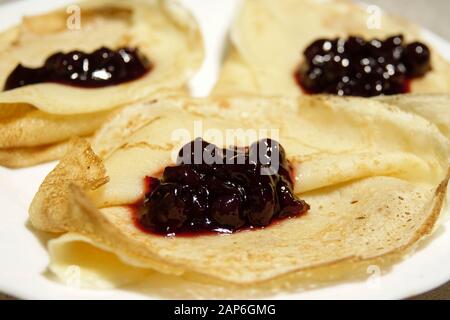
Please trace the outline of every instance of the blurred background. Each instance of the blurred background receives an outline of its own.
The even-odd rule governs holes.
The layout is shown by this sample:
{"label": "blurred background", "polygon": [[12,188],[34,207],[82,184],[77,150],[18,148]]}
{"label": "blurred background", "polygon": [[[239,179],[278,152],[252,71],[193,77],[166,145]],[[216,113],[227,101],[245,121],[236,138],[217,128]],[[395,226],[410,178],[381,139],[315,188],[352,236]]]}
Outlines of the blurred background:
{"label": "blurred background", "polygon": [[[450,41],[450,28],[447,15],[450,11],[450,0],[354,0],[355,2],[359,2],[367,4],[374,4],[379,6],[388,12],[406,17],[418,23],[436,33],[442,37]],[[21,1],[19,0],[0,0],[0,5],[4,3]],[[40,0],[34,0],[37,6]]]}
{"label": "blurred background", "polygon": [[[358,2],[377,5],[387,12],[407,18],[428,29],[450,42],[450,21],[448,16],[450,13],[450,0],[363,0],[354,0]],[[450,282],[445,285],[432,291],[413,298],[414,299],[433,299],[450,300]],[[0,11],[1,9],[1,4],[18,1],[22,0],[0,0]],[[5,295],[0,292],[0,300],[5,299],[13,299]],[[39,5],[40,0],[34,0],[35,5]],[[182,2],[184,0],[178,0]]]}
{"label": "blurred background", "polygon": [[450,0],[363,0],[355,0],[355,2],[368,3],[377,5],[387,12],[395,14],[409,19],[432,31],[445,39],[450,41],[450,25],[448,15],[450,12]]}

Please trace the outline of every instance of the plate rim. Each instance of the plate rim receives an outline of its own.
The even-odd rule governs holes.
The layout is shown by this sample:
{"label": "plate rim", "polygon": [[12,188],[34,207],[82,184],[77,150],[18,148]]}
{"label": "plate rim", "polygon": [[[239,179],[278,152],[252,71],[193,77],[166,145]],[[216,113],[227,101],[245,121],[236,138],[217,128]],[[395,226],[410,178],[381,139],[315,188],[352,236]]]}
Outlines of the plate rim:
{"label": "plate rim", "polygon": [[[98,298],[102,296],[106,299],[164,299],[161,297],[140,295],[129,291],[118,289],[106,290],[92,290],[68,288],[56,282],[50,284],[55,288],[54,291],[41,293],[37,287],[32,290],[28,286],[8,285],[3,284],[0,276],[0,292],[21,299],[55,299],[54,292],[61,291],[65,292],[70,291],[66,296],[59,297],[58,299],[88,299],[92,297],[91,292]],[[414,289],[410,288],[409,291],[414,290],[415,293],[398,292],[397,294],[387,294],[385,298],[390,299],[402,299],[430,291],[446,283],[450,280],[450,268],[448,273],[439,277],[433,277],[434,281],[428,281],[427,285],[423,284]],[[421,33],[427,42],[431,44],[446,60],[450,61],[450,41],[447,40],[428,29],[420,26]],[[23,15],[23,9],[27,4],[31,4],[33,0],[20,0],[20,1],[0,3],[0,12],[7,10],[18,11]],[[73,0],[62,0],[54,1],[46,0],[41,2],[46,4],[42,7],[38,8],[34,5],[32,11],[35,12],[46,11],[44,8],[50,7],[55,8],[68,3],[73,3]],[[294,292],[286,295],[283,299],[296,299],[296,295],[304,292]],[[444,233],[450,233],[450,221],[444,224]],[[450,190],[447,193],[447,205],[450,194]],[[446,209],[450,214],[450,209],[448,204]],[[319,291],[317,298],[321,300]],[[8,205],[16,206],[15,202]],[[7,174],[10,170],[5,169]],[[332,285],[327,287],[334,287],[333,283]],[[278,297],[268,297],[269,299]],[[188,0],[180,2],[189,2]],[[394,272],[392,269],[389,273]],[[50,163],[48,166],[54,165]],[[119,291],[118,296],[115,295]]]}

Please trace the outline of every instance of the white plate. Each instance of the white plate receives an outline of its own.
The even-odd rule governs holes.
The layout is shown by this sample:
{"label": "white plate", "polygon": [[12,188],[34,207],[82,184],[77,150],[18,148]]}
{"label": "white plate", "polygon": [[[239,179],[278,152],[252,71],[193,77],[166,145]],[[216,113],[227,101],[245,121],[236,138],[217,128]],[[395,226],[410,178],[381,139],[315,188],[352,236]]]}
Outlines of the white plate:
{"label": "white plate", "polygon": [[[84,290],[68,287],[48,278],[44,273],[48,262],[48,255],[45,248],[35,235],[27,226],[27,212],[28,206],[39,185],[48,172],[53,168],[55,164],[48,164],[31,168],[16,170],[0,169],[0,291],[21,298],[48,299],[156,299],[163,296],[153,293],[142,294],[136,290],[126,289],[103,291]],[[446,221],[434,234],[431,239],[427,241],[409,258],[397,265],[385,275],[377,276],[376,270],[369,270],[368,277],[370,281],[345,283],[323,288],[293,293],[280,294],[269,298],[292,299],[396,299],[408,297],[425,292],[447,282],[450,278],[450,221]],[[206,95],[214,83],[219,69],[228,29],[237,5],[237,1],[223,0],[183,0],[184,4],[193,11],[201,25],[207,49],[207,59],[201,71],[190,84],[195,95]],[[27,0],[19,2],[8,3],[0,7],[0,29],[19,22],[21,15],[42,12],[72,1],[69,0]],[[450,61],[450,45],[430,32],[424,31],[425,37]]]}

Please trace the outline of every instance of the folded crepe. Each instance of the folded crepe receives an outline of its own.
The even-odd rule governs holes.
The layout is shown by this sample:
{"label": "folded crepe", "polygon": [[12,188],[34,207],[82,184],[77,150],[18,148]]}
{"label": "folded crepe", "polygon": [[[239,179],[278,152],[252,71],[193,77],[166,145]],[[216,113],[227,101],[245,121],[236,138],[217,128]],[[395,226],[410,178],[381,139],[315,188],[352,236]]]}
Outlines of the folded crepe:
{"label": "folded crepe", "polygon": [[157,0],[132,0],[128,1],[108,0],[81,1],[78,5],[80,9],[80,28],[74,29],[67,26],[70,17],[65,8],[38,16],[25,17],[20,25],[10,28],[0,34],[0,84],[3,88],[8,77],[19,64],[34,68],[42,66],[47,58],[58,52],[68,53],[75,50],[90,53],[103,47],[113,50],[126,47],[136,49],[151,63],[152,69],[142,76],[134,80],[115,85],[98,88],[85,88],[49,82],[28,85],[0,92],[0,165],[11,167],[21,167],[59,158],[63,155],[70,138],[76,136],[86,137],[91,135],[122,106],[142,100],[147,100],[163,92],[175,90],[183,92],[187,81],[200,66],[203,59],[203,46],[200,32],[197,23],[191,15],[175,1]]}
{"label": "folded crepe", "polygon": [[[370,39],[377,38],[381,39],[403,33],[406,42],[420,41],[426,43],[417,27],[408,21],[382,13],[367,9],[348,0],[331,0],[327,1],[317,0],[244,0],[230,33],[230,47],[218,81],[213,92],[215,94],[250,93],[268,95],[283,95],[300,96],[302,92],[296,81],[294,75],[304,58],[302,53],[313,41],[324,38],[331,39],[338,37],[347,38],[352,35]],[[450,65],[431,47],[431,61],[432,69],[424,77],[415,79],[411,83],[411,93],[450,93]],[[370,22],[379,18],[380,25],[371,26]]]}
{"label": "folded crepe", "polygon": [[408,94],[406,95],[383,96],[375,97],[374,99],[396,106],[405,111],[413,113],[423,117],[437,126],[446,137],[450,139],[450,95],[446,94]]}
{"label": "folded crepe", "polygon": [[[276,286],[322,274],[334,275],[339,270],[340,277],[348,278],[358,263],[383,266],[402,257],[434,229],[444,203],[449,173],[449,147],[447,138],[432,124],[421,117],[405,112],[394,106],[370,99],[317,96],[294,98],[265,98],[239,96],[231,98],[189,99],[175,97],[127,107],[100,129],[89,145],[83,138],[74,140],[70,151],[43,182],[30,207],[30,220],[33,227],[60,236],[49,242],[50,270],[66,283],[76,266],[78,283],[83,287],[106,288],[144,281],[151,271],[222,286],[254,287],[262,285]],[[278,130],[278,140],[284,148],[295,173],[295,192],[312,207],[306,215],[280,221],[266,228],[223,235],[215,234],[186,237],[167,237],[143,232],[134,223],[130,206],[145,195],[144,180],[146,176],[155,176],[174,161],[172,156],[186,141],[199,135],[207,141],[224,146],[215,132],[224,133],[231,129],[240,130],[235,144],[245,146],[251,142],[246,130]],[[177,133],[182,129],[185,134],[182,140]],[[200,123],[202,134],[196,128]]]}

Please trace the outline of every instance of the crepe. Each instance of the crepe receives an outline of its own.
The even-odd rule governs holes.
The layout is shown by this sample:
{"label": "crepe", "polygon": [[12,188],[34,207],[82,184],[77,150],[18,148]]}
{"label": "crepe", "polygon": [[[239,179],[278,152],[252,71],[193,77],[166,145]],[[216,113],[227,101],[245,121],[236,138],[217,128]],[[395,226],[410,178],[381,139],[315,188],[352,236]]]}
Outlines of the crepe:
{"label": "crepe", "polygon": [[417,114],[423,117],[436,125],[446,137],[450,139],[450,95],[446,94],[409,94],[406,95],[382,96],[374,98],[378,100],[398,107],[405,111]]}
{"label": "crepe", "polygon": [[[449,147],[447,138],[431,123],[420,117],[403,111],[396,107],[369,99],[320,96],[293,98],[262,98],[247,96],[228,98],[190,99],[176,97],[132,106],[124,110],[100,129],[90,144],[81,139],[74,140],[70,151],[44,181],[30,206],[30,221],[34,228],[62,236],[49,242],[50,263],[49,269],[67,284],[70,269],[76,267],[78,283],[84,287],[105,288],[143,282],[150,273],[156,272],[227,287],[281,286],[320,274],[349,278],[357,266],[374,264],[384,268],[384,264],[403,256],[420,240],[432,232],[444,202],[449,174]],[[242,129],[233,144],[243,146],[257,140],[244,130],[261,130],[263,136],[278,129],[278,140],[283,146],[296,174],[294,191],[312,207],[306,215],[281,221],[266,228],[223,235],[202,235],[191,237],[166,237],[145,233],[135,226],[129,206],[144,196],[144,177],[155,175],[174,161],[173,154],[186,142],[199,136],[221,147],[226,143],[215,132],[223,133],[231,129]]]}
{"label": "crepe", "polygon": [[[265,0],[244,0],[230,33],[230,48],[217,83],[213,91],[215,95],[239,93],[300,96],[302,92],[295,80],[294,75],[303,59],[303,51],[315,40],[325,38],[347,37],[351,35],[358,35],[367,39],[378,38],[382,39],[398,34],[404,34],[406,42],[420,41],[427,44],[417,27],[408,21],[381,13],[379,29],[376,21],[379,15],[376,11],[367,9],[348,0],[281,0],[277,1]],[[414,79],[411,84],[411,93],[450,93],[450,64],[432,49],[431,65],[433,69],[422,78]]]}
{"label": "crepe", "polygon": [[[15,167],[34,164],[52,159],[59,158],[62,154],[54,151],[57,145],[67,144],[71,137],[90,135],[118,109],[125,105],[139,101],[149,100],[168,91],[184,91],[187,82],[203,61],[203,43],[197,23],[191,15],[175,1],[156,0],[152,1],[140,0],[122,1],[108,0],[96,0],[79,2],[81,17],[79,30],[67,29],[69,15],[65,8],[39,16],[25,17],[21,24],[5,31],[0,34],[0,85],[3,87],[8,76],[20,62],[27,67],[40,67],[48,57],[57,52],[66,52],[77,50],[90,53],[104,46],[113,50],[123,47],[137,48],[152,64],[152,70],[138,79],[117,85],[98,88],[84,88],[54,83],[44,83],[29,85],[6,91],[0,92],[0,148],[3,155],[0,159],[0,165]],[[24,162],[15,156],[27,147],[28,159]],[[53,151],[46,153],[43,149],[54,145]]]}

